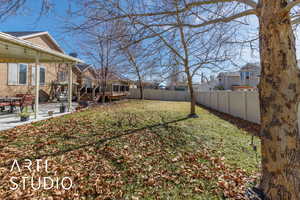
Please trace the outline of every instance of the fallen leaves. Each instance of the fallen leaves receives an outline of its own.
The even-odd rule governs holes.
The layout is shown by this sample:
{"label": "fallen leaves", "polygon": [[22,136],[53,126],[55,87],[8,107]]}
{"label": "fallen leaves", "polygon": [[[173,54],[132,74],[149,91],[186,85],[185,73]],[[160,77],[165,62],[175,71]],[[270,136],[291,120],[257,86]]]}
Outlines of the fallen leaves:
{"label": "fallen leaves", "polygon": [[[0,144],[0,199],[30,199],[34,198],[59,199],[131,199],[135,200],[148,198],[155,199],[186,199],[200,198],[208,193],[212,197],[221,196],[234,199],[243,199],[245,187],[256,178],[240,168],[227,165],[224,156],[218,154],[212,149],[201,146],[201,141],[189,136],[179,122],[175,124],[153,125],[160,124],[169,117],[171,122],[173,113],[139,110],[138,105],[124,104],[133,107],[124,111],[124,105],[115,105],[108,107],[96,107],[67,116],[27,125],[1,133]],[[70,191],[61,190],[35,191],[30,187],[25,190],[11,191],[9,179],[13,176],[25,176],[55,176],[59,177],[70,176],[74,182],[74,186]],[[39,157],[43,160],[47,159],[50,163],[51,173],[33,171],[32,173],[19,173],[9,171],[12,159],[20,159],[29,158],[34,159]],[[131,134],[119,135],[126,132]],[[193,142],[193,147],[189,144]]]}

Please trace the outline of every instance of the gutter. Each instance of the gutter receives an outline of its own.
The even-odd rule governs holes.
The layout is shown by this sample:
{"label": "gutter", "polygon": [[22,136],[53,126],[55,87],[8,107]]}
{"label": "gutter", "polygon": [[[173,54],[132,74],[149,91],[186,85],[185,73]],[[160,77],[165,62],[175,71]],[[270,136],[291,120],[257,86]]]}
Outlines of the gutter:
{"label": "gutter", "polygon": [[50,55],[60,58],[64,61],[71,62],[83,63],[85,62],[81,60],[65,54],[52,50],[46,49],[40,46],[27,41],[21,39],[2,32],[0,32],[0,41],[2,41],[10,43],[26,48],[30,49],[34,51],[39,52]]}

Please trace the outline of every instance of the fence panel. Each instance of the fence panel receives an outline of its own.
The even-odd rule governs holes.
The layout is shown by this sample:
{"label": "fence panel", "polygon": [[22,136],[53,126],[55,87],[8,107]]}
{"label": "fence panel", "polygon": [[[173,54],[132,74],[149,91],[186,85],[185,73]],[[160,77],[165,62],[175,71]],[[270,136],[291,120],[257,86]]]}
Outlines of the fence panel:
{"label": "fence panel", "polygon": [[259,97],[258,92],[247,92],[246,95],[246,105],[247,115],[246,119],[249,121],[256,123],[260,123],[260,112]]}
{"label": "fence panel", "polygon": [[229,104],[230,110],[229,110],[231,115],[244,119],[246,119],[246,112],[245,95],[246,97],[245,92],[231,92],[229,93],[230,97],[229,100]]}
{"label": "fence panel", "polygon": [[[245,92],[233,91],[215,91],[211,92],[195,92],[197,103],[231,115],[256,123],[260,123],[260,114],[259,97],[258,92],[249,91]],[[173,91],[163,90],[145,89],[144,92],[145,99],[154,100],[177,101],[190,101],[190,97],[188,91]],[[130,94],[128,98],[136,99],[140,97],[139,89],[130,89]],[[299,130],[300,128],[300,105],[298,111],[298,116]]]}
{"label": "fence panel", "polygon": [[204,98],[204,105],[208,107],[211,107],[210,100],[210,92],[205,92],[204,94],[203,92]]}
{"label": "fence panel", "polygon": [[[144,89],[144,99],[153,100],[175,101],[188,101],[190,100],[189,93],[186,91],[176,91],[164,90],[148,89]],[[127,98],[136,99],[140,97],[140,93],[139,89],[133,88],[135,89],[130,89],[130,94]]]}
{"label": "fence panel", "polygon": [[223,112],[224,113],[229,113],[228,101],[228,97],[229,93],[224,91],[225,92],[221,91],[223,92],[219,92],[219,102],[218,100],[219,107],[219,111]]}
{"label": "fence panel", "polygon": [[211,92],[210,96],[210,100],[211,108],[217,110],[218,110],[218,92]]}

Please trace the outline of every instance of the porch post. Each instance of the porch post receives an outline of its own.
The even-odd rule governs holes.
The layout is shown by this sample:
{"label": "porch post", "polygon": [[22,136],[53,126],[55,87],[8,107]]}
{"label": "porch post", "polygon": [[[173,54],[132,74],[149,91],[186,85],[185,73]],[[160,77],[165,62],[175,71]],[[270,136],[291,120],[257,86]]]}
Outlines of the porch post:
{"label": "porch post", "polygon": [[68,86],[68,111],[71,112],[72,110],[72,88],[73,90],[72,86],[73,88],[72,81],[73,83],[72,78],[72,70],[73,64],[77,64],[75,63],[70,63],[72,64],[68,64],[69,70]]}
{"label": "porch post", "polygon": [[39,110],[39,92],[40,80],[39,65],[40,54],[41,53],[37,52],[35,60],[35,108],[34,113],[35,119],[37,119]]}

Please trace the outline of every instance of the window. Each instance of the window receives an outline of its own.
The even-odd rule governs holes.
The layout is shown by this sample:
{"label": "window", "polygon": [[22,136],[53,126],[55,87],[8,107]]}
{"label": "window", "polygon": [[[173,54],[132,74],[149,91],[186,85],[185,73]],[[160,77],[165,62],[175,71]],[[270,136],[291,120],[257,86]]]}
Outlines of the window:
{"label": "window", "polygon": [[248,81],[250,78],[250,72],[245,72],[245,76]]}
{"label": "window", "polygon": [[123,85],[121,85],[120,91],[124,92],[125,90],[125,86]]}
{"label": "window", "polygon": [[26,85],[27,83],[28,66],[29,65],[25,64],[9,63],[8,66],[8,85]]}
{"label": "window", "polygon": [[240,77],[242,81],[245,80],[251,79],[250,78],[250,77],[252,74],[252,72],[240,72]]}
{"label": "window", "polygon": [[46,79],[45,74],[46,76],[46,71],[45,67],[40,67],[40,83],[41,85],[45,85]]}
{"label": "window", "polygon": [[92,80],[90,78],[86,78],[85,77],[84,82],[85,87],[90,88],[92,88]]}
{"label": "window", "polygon": [[66,71],[60,71],[59,73],[59,77],[58,78],[60,82],[62,82],[66,81],[67,73]]}
{"label": "window", "polygon": [[23,64],[19,64],[19,83],[20,85],[24,85],[27,84],[27,65]]}
{"label": "window", "polygon": [[[46,81],[46,68],[44,66],[40,66],[39,68],[40,70],[39,74],[40,72],[40,85],[45,85]],[[35,68],[33,65],[32,70],[32,85],[35,85]]]}
{"label": "window", "polygon": [[118,92],[119,90],[119,85],[113,85],[113,90],[114,92]]}
{"label": "window", "polygon": [[244,79],[244,72],[240,72],[240,77],[243,82]]}

